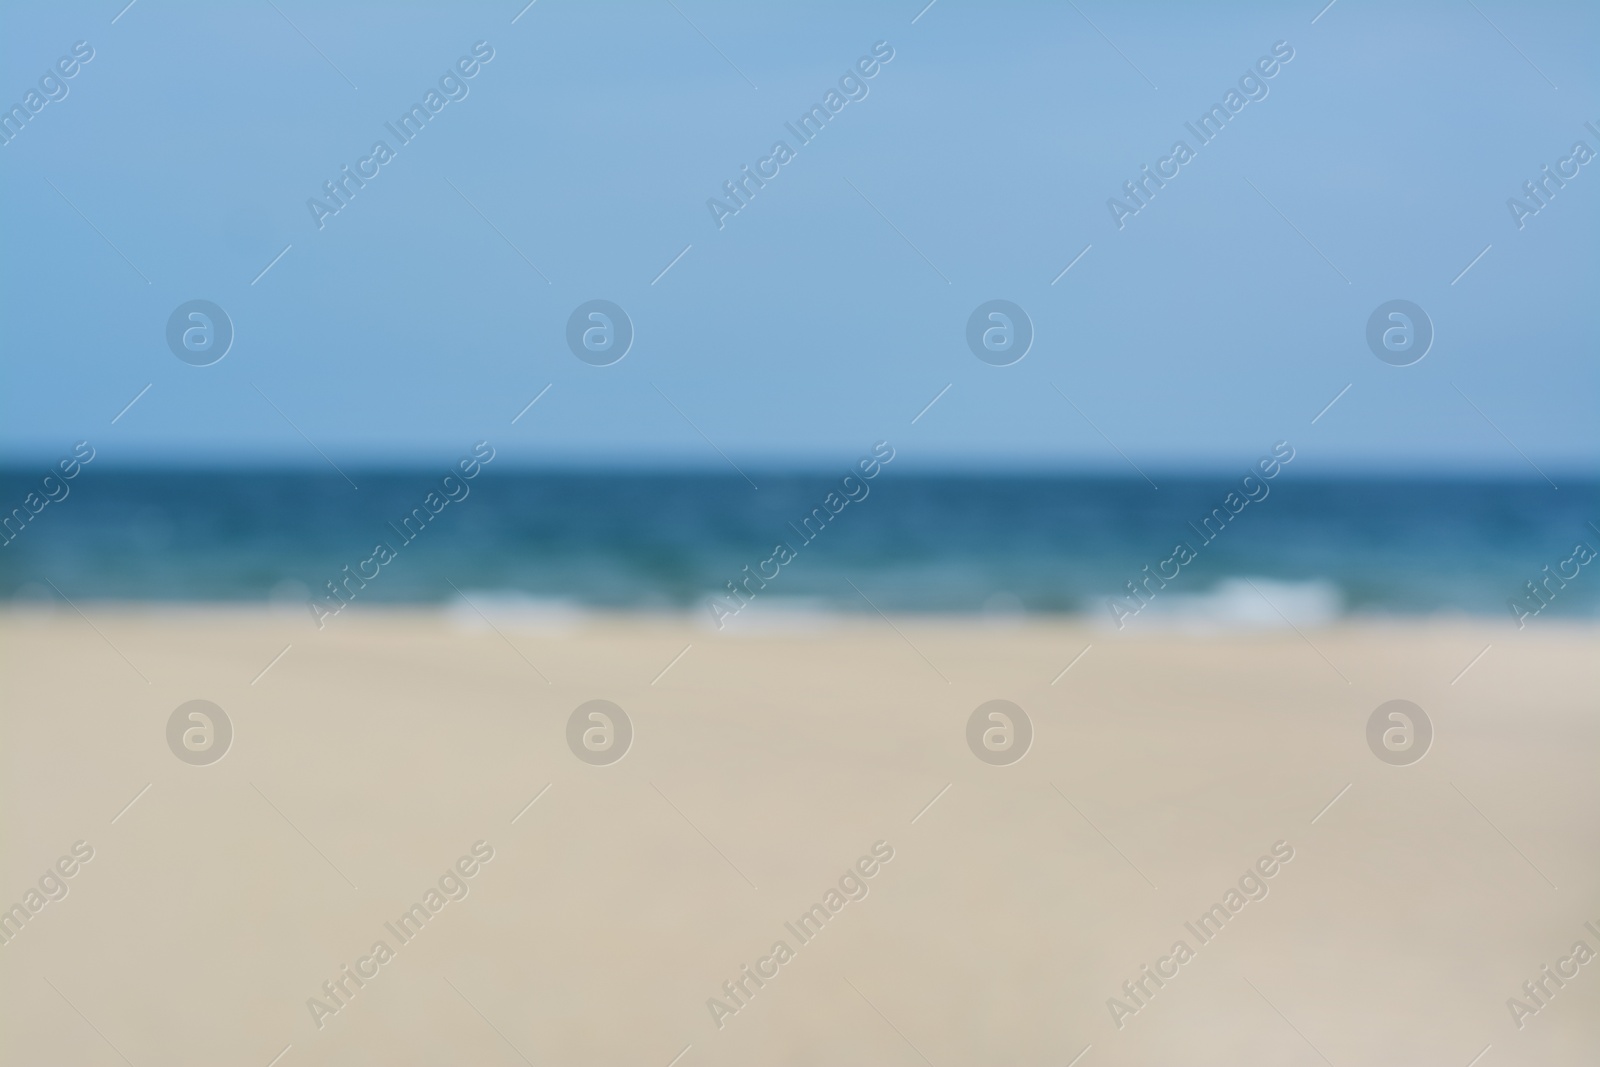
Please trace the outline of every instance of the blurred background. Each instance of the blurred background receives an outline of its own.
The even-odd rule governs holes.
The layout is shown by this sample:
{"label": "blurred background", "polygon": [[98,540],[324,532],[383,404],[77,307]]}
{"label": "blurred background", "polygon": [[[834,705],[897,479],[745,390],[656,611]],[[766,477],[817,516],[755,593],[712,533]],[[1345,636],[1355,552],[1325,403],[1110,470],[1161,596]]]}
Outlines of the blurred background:
{"label": "blurred background", "polygon": [[[1600,929],[1599,659],[1600,367],[1595,358],[1600,122],[1593,2],[905,2],[101,0],[0,7],[0,1008],[0,1064],[639,1064],[1478,1065],[1596,1063],[1600,979],[1578,977],[1530,1018],[1506,1007]],[[896,859],[734,1020],[707,1008],[857,861],[880,845]],[[1150,1003],[1115,1006],[1253,866],[1292,853],[1270,889]],[[334,1010],[319,998],[388,937],[405,950]],[[427,903],[449,864],[493,849],[465,899]],[[427,932],[400,940],[388,924],[428,912]]]}

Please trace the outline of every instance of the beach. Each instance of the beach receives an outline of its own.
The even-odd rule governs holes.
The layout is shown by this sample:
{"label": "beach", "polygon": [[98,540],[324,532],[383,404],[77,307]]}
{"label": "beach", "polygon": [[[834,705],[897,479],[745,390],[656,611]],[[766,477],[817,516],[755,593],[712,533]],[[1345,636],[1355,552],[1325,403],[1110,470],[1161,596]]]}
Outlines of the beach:
{"label": "beach", "polygon": [[[529,613],[356,606],[318,629],[303,608],[80,603],[0,612],[5,661],[2,903],[42,900],[0,947],[5,1062],[176,1064],[673,1063],[1462,1064],[1578,1064],[1596,1048],[1600,965],[1573,955],[1576,941],[1599,948],[1600,818],[1597,626],[1558,619],[1346,619],[1329,625],[1201,632],[1034,616],[763,614],[760,625],[718,632],[701,613]],[[1425,757],[1400,766],[1368,747],[1368,719],[1389,700],[1413,701],[1432,725]],[[999,699],[1023,709],[1033,734],[1020,759],[989,763],[967,742],[974,709]],[[201,699],[224,711],[232,736],[214,762],[186,761],[169,728],[176,708]],[[592,723],[601,747],[632,733],[620,758],[583,749]],[[610,700],[627,720],[579,718],[575,709]]]}
{"label": "beach", "polygon": [[537,3],[115,4],[8,4],[0,16],[7,248],[0,439],[0,1067],[1600,1067],[1600,442],[1593,158],[1600,4],[1359,5]]}

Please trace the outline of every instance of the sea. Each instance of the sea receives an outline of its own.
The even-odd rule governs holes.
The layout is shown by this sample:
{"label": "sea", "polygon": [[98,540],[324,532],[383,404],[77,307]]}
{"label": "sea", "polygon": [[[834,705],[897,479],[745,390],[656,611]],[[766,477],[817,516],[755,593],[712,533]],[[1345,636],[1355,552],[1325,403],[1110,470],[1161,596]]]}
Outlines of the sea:
{"label": "sea", "polygon": [[[1600,564],[1580,558],[1600,551],[1600,481],[1478,480],[1278,477],[1265,497],[1246,503],[1237,477],[1117,477],[916,473],[884,468],[874,480],[844,484],[839,472],[682,473],[511,469],[493,465],[445,495],[441,470],[83,469],[63,498],[48,504],[0,546],[0,596],[12,600],[335,604],[330,582],[355,606],[489,604],[500,610],[701,612],[772,620],[809,613],[962,613],[993,617],[1088,616],[1109,624],[1316,624],[1363,616],[1486,616],[1526,625],[1551,619],[1600,617]],[[39,485],[41,470],[0,469],[0,504],[9,514]],[[1132,621],[1112,607],[1140,608]]]}

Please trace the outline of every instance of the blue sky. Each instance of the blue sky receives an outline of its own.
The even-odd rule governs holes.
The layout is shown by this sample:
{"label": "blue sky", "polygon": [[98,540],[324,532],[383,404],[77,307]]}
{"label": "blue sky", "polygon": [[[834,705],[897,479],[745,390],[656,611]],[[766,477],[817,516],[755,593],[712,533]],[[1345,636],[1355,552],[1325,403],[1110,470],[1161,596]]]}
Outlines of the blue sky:
{"label": "blue sky", "polygon": [[[1592,471],[1598,458],[1595,243],[1600,162],[1588,165],[1519,230],[1505,202],[1582,140],[1600,151],[1593,5],[1340,2],[1278,5],[982,4],[952,0],[886,4],[534,3],[436,5],[199,4],[115,1],[0,15],[1,97],[9,109],[80,40],[95,54],[0,152],[5,383],[0,448],[9,462],[49,460],[89,438],[105,462],[322,464],[441,462],[484,438],[515,463],[727,466],[830,464],[889,438],[915,467],[1232,468],[1287,438],[1323,470]],[[579,361],[564,342],[572,309],[598,297],[625,308],[637,336],[626,359],[605,368]],[[226,309],[237,336],[224,360],[195,368],[167,350],[166,321],[178,304],[199,297]],[[1027,358],[1006,368],[980,362],[964,342],[972,309],[996,297],[1022,306],[1036,330]],[[1367,316],[1395,297],[1422,305],[1437,333],[1426,359],[1394,368],[1366,348]],[[1186,129],[1281,40],[1295,53],[1214,141],[1201,147]],[[385,130],[481,40],[495,55],[407,146]],[[882,40],[895,55],[808,145],[786,130]],[[396,156],[319,230],[306,201],[383,138]],[[782,138],[796,155],[720,230],[705,203]],[[1106,203],[1182,138],[1196,156],[1119,230]]]}

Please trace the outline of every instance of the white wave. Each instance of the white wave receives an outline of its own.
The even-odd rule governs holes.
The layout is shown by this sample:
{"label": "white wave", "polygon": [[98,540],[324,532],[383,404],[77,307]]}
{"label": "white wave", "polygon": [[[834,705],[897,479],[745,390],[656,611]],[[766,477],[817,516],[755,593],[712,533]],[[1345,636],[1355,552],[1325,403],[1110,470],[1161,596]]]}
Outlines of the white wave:
{"label": "white wave", "polygon": [[1159,591],[1136,616],[1124,618],[1125,629],[1156,627],[1199,631],[1253,629],[1281,629],[1327,625],[1343,615],[1343,597],[1337,585],[1328,580],[1288,581],[1242,576],[1222,579],[1208,591],[1193,593],[1174,593],[1169,590]]}
{"label": "white wave", "polygon": [[494,590],[463,590],[461,595],[451,598],[445,609],[445,616],[452,625],[466,630],[482,630],[495,628],[565,632],[579,627],[591,615],[585,608],[571,601],[555,598],[541,598],[522,593]]}

